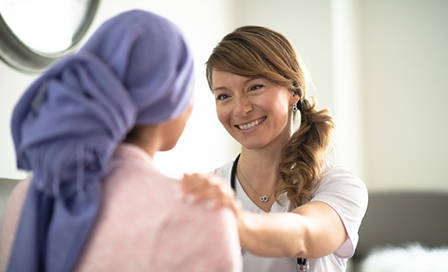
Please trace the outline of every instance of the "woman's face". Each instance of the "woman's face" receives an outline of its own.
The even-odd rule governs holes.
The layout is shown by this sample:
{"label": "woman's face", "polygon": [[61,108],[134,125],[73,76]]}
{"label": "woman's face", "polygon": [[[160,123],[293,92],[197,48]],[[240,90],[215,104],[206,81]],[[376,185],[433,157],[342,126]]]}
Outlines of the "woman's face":
{"label": "woman's face", "polygon": [[292,129],[292,122],[291,117],[292,105],[298,101],[298,96],[294,96],[292,91],[275,84],[264,78],[251,78],[241,76],[224,71],[214,70],[212,75],[213,91],[215,98],[218,118],[230,135],[242,145],[245,149],[260,149],[266,147],[273,146],[281,148],[289,140]]}

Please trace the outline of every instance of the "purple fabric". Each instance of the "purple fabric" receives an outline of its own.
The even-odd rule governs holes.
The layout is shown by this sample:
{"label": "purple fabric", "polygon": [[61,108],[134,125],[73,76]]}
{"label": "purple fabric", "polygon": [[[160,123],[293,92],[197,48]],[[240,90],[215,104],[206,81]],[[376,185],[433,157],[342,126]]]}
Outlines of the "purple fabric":
{"label": "purple fabric", "polygon": [[37,80],[24,94],[14,109],[11,126],[19,168],[32,171],[33,177],[25,202],[7,271],[71,271],[76,263],[100,208],[102,194],[101,181],[107,173],[109,161],[118,143],[122,142],[131,128],[138,125],[163,123],[180,115],[190,104],[193,91],[193,60],[185,40],[177,27],[166,19],[145,11],[135,10],[120,14],[104,23],[93,35],[79,52],[60,61]]}

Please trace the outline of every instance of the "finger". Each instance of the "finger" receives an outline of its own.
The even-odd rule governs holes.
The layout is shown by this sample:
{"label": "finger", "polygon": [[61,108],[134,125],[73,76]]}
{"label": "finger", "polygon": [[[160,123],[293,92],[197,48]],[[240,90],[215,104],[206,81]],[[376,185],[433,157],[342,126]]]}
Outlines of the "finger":
{"label": "finger", "polygon": [[195,202],[216,197],[219,193],[220,188],[219,188],[218,184],[209,178],[203,175],[185,175],[182,181],[183,187],[183,192],[186,196],[187,202]]}
{"label": "finger", "polygon": [[204,191],[208,189],[216,190],[220,190],[223,188],[227,188],[228,186],[224,183],[222,179],[214,175],[210,174],[195,174],[191,175],[185,175],[183,181],[183,187],[186,192]]}
{"label": "finger", "polygon": [[204,178],[199,175],[196,174],[190,175],[185,174],[182,180],[181,181],[181,186],[183,191],[187,193],[193,191],[198,190],[198,188],[200,188],[207,185],[203,184],[208,182],[206,181],[208,180],[204,180]]}
{"label": "finger", "polygon": [[212,174],[194,174],[190,175],[184,175],[182,182],[184,186],[185,201],[191,203],[204,201],[208,208],[228,207],[237,214],[240,206],[236,198],[236,195],[232,189],[228,186],[224,180],[217,176]]}
{"label": "finger", "polygon": [[191,200],[193,200],[189,202],[196,202],[205,201],[213,199],[218,199],[220,194],[218,189],[214,186],[206,186],[204,187],[200,187],[196,188],[196,190],[185,193],[185,195]]}

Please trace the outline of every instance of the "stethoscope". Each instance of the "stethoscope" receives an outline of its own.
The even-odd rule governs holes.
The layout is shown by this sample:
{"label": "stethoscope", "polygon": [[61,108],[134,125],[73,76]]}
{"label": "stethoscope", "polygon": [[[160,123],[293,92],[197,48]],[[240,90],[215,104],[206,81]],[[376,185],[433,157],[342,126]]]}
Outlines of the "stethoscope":
{"label": "stethoscope", "polygon": [[[235,192],[236,195],[236,191],[235,180],[237,167],[239,159],[241,154],[240,154],[236,157],[231,170],[231,181],[230,179],[231,186]],[[297,262],[299,269],[300,272],[305,272],[309,271],[309,263],[306,258],[297,258]]]}

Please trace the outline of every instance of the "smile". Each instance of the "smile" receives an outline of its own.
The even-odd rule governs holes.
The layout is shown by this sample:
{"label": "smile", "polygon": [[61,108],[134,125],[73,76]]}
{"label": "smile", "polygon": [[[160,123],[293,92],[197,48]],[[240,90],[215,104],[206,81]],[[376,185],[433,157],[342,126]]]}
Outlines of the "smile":
{"label": "smile", "polygon": [[267,117],[263,117],[259,119],[246,124],[240,125],[236,125],[236,127],[237,127],[241,130],[247,130],[252,128],[260,124],[265,121]]}

